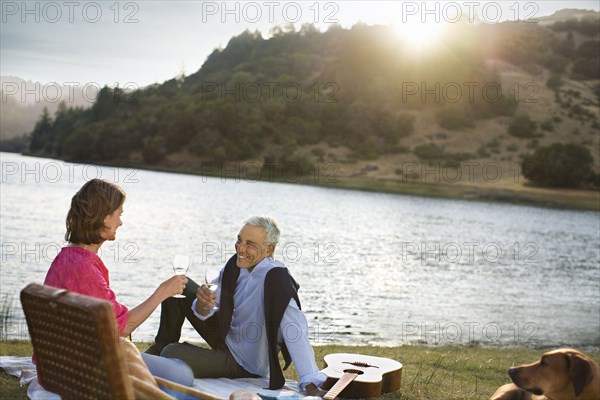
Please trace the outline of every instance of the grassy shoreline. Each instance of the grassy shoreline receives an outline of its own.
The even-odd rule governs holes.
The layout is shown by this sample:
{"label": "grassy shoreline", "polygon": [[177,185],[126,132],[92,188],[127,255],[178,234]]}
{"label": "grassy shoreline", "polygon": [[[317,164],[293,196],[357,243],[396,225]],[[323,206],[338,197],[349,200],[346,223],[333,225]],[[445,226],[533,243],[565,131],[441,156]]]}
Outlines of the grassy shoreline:
{"label": "grassy shoreline", "polygon": [[424,197],[512,204],[559,209],[567,209],[585,211],[600,211],[600,191],[588,190],[575,190],[523,186],[516,190],[505,188],[490,188],[490,184],[468,185],[457,183],[441,183],[435,184],[423,182],[410,182],[399,179],[384,179],[360,177],[328,176],[324,173],[318,173],[306,174],[299,177],[288,178],[277,174],[257,175],[250,172],[244,176],[237,171],[220,168],[214,171],[208,169],[191,166],[171,166],[163,165],[153,166],[138,164],[109,163],[104,165],[115,167],[183,174],[252,182],[267,182],[296,184],[337,189],[354,190],[383,193]]}
{"label": "grassy shoreline", "polygon": [[[545,350],[521,347],[499,348],[489,348],[478,346],[406,346],[392,347],[328,345],[314,347],[315,355],[319,367],[323,367],[323,355],[334,353],[352,353],[373,355],[397,360],[403,364],[401,390],[384,396],[385,399],[420,400],[430,399],[434,400],[487,400],[498,387],[510,381],[506,371],[510,366],[534,362]],[[26,399],[26,388],[19,387],[18,379],[2,373],[0,377],[0,397],[13,400]],[[27,356],[31,355],[31,345],[30,341],[0,341],[0,355]],[[600,363],[600,350],[585,352],[596,361]],[[285,374],[287,378],[298,379],[292,366]],[[149,343],[135,342],[142,351],[148,347]]]}

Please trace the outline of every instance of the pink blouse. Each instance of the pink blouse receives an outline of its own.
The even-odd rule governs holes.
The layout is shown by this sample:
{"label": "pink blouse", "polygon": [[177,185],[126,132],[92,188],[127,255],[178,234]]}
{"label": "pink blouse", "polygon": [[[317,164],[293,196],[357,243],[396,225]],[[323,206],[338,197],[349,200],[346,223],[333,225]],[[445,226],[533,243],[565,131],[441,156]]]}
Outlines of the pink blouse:
{"label": "pink blouse", "polygon": [[128,309],[117,301],[115,294],[110,287],[109,278],[109,273],[102,261],[96,254],[77,246],[64,246],[52,263],[45,280],[44,284],[109,301],[113,306],[119,332],[122,332],[126,326],[128,319]]}

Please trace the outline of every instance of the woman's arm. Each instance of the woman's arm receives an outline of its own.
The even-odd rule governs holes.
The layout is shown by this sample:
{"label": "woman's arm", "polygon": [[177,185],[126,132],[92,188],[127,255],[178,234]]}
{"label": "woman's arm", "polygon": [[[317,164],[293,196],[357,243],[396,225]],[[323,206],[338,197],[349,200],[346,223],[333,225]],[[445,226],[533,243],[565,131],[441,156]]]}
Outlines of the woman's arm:
{"label": "woman's arm", "polygon": [[175,275],[161,284],[149,298],[134,308],[128,311],[128,319],[124,329],[120,333],[121,336],[126,337],[128,336],[151,315],[154,310],[166,299],[176,294],[182,293],[187,283],[187,278],[183,275]]}

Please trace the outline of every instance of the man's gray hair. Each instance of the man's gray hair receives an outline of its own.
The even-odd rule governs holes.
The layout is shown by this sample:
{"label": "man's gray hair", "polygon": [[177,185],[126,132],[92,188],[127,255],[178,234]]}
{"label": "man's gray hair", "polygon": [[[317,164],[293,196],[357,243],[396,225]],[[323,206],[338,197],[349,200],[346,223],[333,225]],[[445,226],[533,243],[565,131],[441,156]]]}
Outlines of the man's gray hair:
{"label": "man's gray hair", "polygon": [[280,235],[280,230],[276,222],[272,217],[255,216],[248,219],[244,222],[245,225],[258,226],[264,228],[266,237],[265,244],[271,244],[275,245],[278,243]]}

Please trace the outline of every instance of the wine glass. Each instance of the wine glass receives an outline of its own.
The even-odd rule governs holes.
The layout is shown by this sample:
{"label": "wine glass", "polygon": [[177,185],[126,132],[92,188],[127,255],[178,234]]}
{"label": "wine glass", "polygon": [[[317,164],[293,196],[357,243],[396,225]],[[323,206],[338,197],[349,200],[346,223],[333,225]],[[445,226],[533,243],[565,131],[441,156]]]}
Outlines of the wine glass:
{"label": "wine glass", "polygon": [[[174,256],[173,263],[173,270],[175,275],[185,275],[189,269],[190,263],[190,257],[186,255],[181,255],[179,254]],[[176,294],[171,297],[178,298],[185,298],[185,295],[181,294]]]}
{"label": "wine glass", "polygon": [[[215,267],[207,267],[205,270],[204,281],[205,285],[214,293],[216,292],[219,286],[220,281],[219,280],[220,269]],[[218,308],[216,305],[213,309],[216,311]]]}

